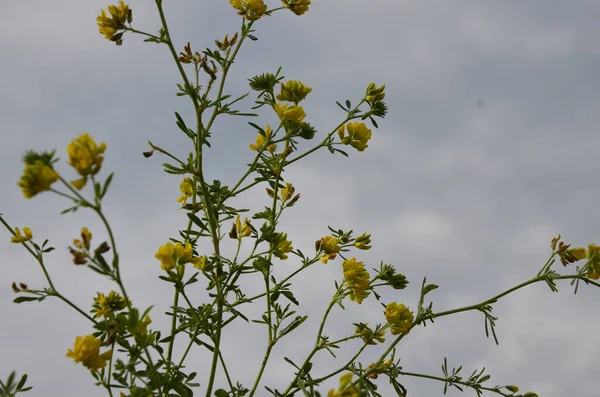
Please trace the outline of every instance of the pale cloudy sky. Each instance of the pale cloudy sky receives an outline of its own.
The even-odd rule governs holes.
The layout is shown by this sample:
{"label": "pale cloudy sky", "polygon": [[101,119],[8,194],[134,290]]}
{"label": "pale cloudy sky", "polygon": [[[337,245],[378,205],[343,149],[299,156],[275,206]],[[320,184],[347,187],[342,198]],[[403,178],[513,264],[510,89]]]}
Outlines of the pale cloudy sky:
{"label": "pale cloudy sky", "polygon": [[[358,100],[371,80],[386,85],[389,113],[364,153],[352,151],[349,159],[322,151],[293,166],[286,175],[303,197],[282,222],[297,247],[310,253],[315,240],[328,233],[326,226],[372,233],[373,249],[358,255],[373,268],[381,261],[393,264],[411,280],[409,289],[384,295],[415,308],[422,276],[441,286],[431,296],[438,311],[479,302],[534,275],[547,259],[550,239],[559,233],[578,246],[599,240],[596,181],[600,93],[599,1],[595,0],[462,1],[318,0],[304,17],[281,12],[256,24],[257,41],[244,46],[232,71],[227,89],[232,95],[248,92],[247,78],[282,67],[286,78],[302,80],[314,88],[304,107],[321,138],[344,117],[333,101]],[[154,303],[153,326],[166,332],[171,292],[157,277],[162,274],[153,252],[184,225],[185,215],[177,209],[179,178],[162,173],[160,157],[142,158],[148,140],[185,156],[187,142],[174,124],[174,110],[190,118],[190,103],[174,95],[178,76],[166,47],[142,42],[139,36],[126,35],[123,47],[116,47],[99,36],[94,19],[105,1],[3,1],[0,5],[0,126],[1,212],[12,225],[32,227],[37,239],[49,238],[57,250],[48,257],[48,267],[59,290],[85,308],[97,292],[107,292],[112,286],[85,268],[73,266],[66,248],[82,226],[89,226],[98,242],[104,237],[99,221],[89,212],[59,216],[68,203],[48,193],[25,201],[15,184],[22,171],[21,155],[27,150],[55,149],[64,161],[68,141],[85,130],[108,145],[103,175],[117,171],[104,205],[120,246],[123,275],[133,301],[142,308]],[[468,372],[485,365],[492,377],[490,384],[514,384],[545,397],[598,395],[597,359],[600,348],[596,343],[600,322],[595,316],[600,291],[585,287],[574,297],[569,283],[561,283],[559,295],[540,284],[518,292],[495,305],[500,346],[485,338],[482,314],[464,313],[412,331],[397,349],[405,370],[440,376],[443,357]],[[10,283],[21,280],[38,289],[45,286],[41,271],[23,249],[9,243],[7,237],[0,240],[0,377],[5,378],[12,369],[30,374],[31,396],[103,396],[86,371],[64,356],[76,336],[92,332],[87,322],[56,300],[15,306]],[[303,361],[341,268],[340,262],[316,266],[300,276],[294,288],[301,302],[298,312],[311,317],[294,337],[278,345],[264,382],[280,389],[293,373],[282,357]],[[226,0],[164,2],[177,48],[189,41],[200,50],[239,27],[239,19]],[[206,165],[208,177],[232,184],[253,155],[248,148],[256,134],[243,120],[222,118],[215,124],[213,143]],[[266,336],[261,326],[241,324],[228,329],[224,349],[236,378],[250,387]],[[380,305],[372,298],[359,307],[349,303],[346,311],[335,310],[327,334],[340,337],[352,331],[353,321],[383,321]],[[159,24],[153,1],[131,1],[135,28],[153,32]],[[411,378],[401,379],[412,397],[442,395],[443,384]],[[266,198],[261,189],[243,198],[244,206],[261,210]],[[208,366],[206,355],[197,351],[188,364],[202,375]],[[350,345],[337,362],[320,355],[314,365],[325,370],[349,357]],[[277,265],[283,275],[298,264],[291,260]],[[360,361],[368,365],[380,350],[374,349]],[[263,112],[259,125],[274,121],[273,115]],[[263,306],[248,308],[248,313],[258,318]],[[67,175],[71,172],[63,161],[58,169]]]}

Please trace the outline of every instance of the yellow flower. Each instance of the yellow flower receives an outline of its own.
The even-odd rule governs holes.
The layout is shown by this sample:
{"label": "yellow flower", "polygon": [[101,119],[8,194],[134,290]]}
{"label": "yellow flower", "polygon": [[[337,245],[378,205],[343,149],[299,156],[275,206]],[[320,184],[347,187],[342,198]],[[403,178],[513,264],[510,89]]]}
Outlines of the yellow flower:
{"label": "yellow flower", "polygon": [[23,243],[32,239],[32,232],[30,228],[26,227],[23,228],[23,231],[24,235],[21,234],[21,232],[18,227],[16,227],[14,233],[15,231],[15,236],[11,238],[11,242],[14,243]]}
{"label": "yellow flower", "polygon": [[82,240],[75,239],[74,238],[73,243],[77,248],[82,249],[88,251],[90,247],[90,243],[92,236],[87,227],[83,227],[81,230],[81,234]]}
{"label": "yellow flower", "polygon": [[194,268],[201,269],[199,270],[204,270],[204,269],[206,265],[207,257],[205,256],[201,256],[203,257],[194,258],[197,259],[194,263]]}
{"label": "yellow flower", "polygon": [[587,275],[588,278],[596,280],[600,279],[600,247],[594,244],[589,244],[588,249],[588,262],[586,265],[588,270]]}
{"label": "yellow flower", "polygon": [[369,296],[370,292],[368,290],[370,283],[370,275],[365,269],[363,262],[357,262],[355,258],[352,258],[343,262],[343,267],[345,282],[345,286],[351,290],[351,292],[349,296],[351,301],[355,301],[360,305],[364,299]]}
{"label": "yellow flower", "polygon": [[146,315],[142,320],[138,322],[137,326],[134,332],[134,337],[137,344],[142,348],[154,343],[155,337],[155,333],[149,333],[148,329],[148,325],[152,323],[152,321],[149,315]]}
{"label": "yellow flower", "polygon": [[280,259],[284,260],[288,258],[287,254],[293,250],[292,243],[291,241],[287,240],[287,233],[274,233],[272,237],[270,238],[269,242],[273,245],[274,249],[273,254]]}
{"label": "yellow flower", "polygon": [[115,291],[111,291],[107,296],[99,292],[94,300],[92,312],[94,312],[96,318],[99,317],[109,318],[113,313],[123,310],[128,306],[128,302]]}
{"label": "yellow flower", "polygon": [[17,184],[22,190],[24,197],[28,199],[33,197],[39,193],[50,190],[52,184],[60,178],[51,166],[46,164],[40,160],[38,160],[31,164],[26,164],[19,182]]}
{"label": "yellow flower", "polygon": [[172,270],[174,268],[178,265],[183,265],[187,263],[191,263],[195,265],[199,264],[202,260],[199,258],[193,256],[193,247],[189,242],[184,246],[180,243],[173,244],[169,242],[159,248],[155,255],[155,258],[161,261],[161,268],[166,271]]}
{"label": "yellow flower", "polygon": [[353,374],[349,372],[345,374],[340,377],[340,384],[338,390],[331,389],[328,394],[328,397],[359,397],[360,395],[358,390],[354,386],[349,386],[352,381]]}
{"label": "yellow flower", "polygon": [[232,230],[229,237],[236,239],[250,236],[252,232],[251,225],[250,227],[250,222],[246,216],[243,225],[241,219],[239,215],[237,215],[236,219],[233,225]]}
{"label": "yellow flower", "polygon": [[286,186],[280,190],[280,197],[283,202],[287,201],[291,199],[295,192],[295,189],[291,183],[286,182]]}
{"label": "yellow flower", "polygon": [[370,83],[367,88],[365,98],[365,100],[369,102],[380,101],[384,99],[385,95],[385,85],[383,85],[379,87],[377,87],[375,83]]}
{"label": "yellow flower", "polygon": [[177,202],[181,202],[184,204],[186,203],[188,199],[192,196],[193,192],[193,180],[190,178],[184,178],[180,186],[181,195],[177,200]]}
{"label": "yellow flower", "polygon": [[287,101],[297,103],[305,99],[312,90],[312,88],[305,86],[302,82],[294,80],[290,80],[285,83],[281,83],[281,90],[280,94],[276,98],[280,101]]}
{"label": "yellow flower", "polygon": [[86,227],[81,228],[81,240],[77,239],[72,240],[74,245],[78,250],[69,247],[70,253],[74,256],[73,260],[74,264],[79,265],[83,265],[87,263],[87,258],[90,248],[90,244],[92,235]]}
{"label": "yellow flower", "polygon": [[282,0],[282,1],[294,14],[298,15],[302,15],[306,12],[308,11],[309,6],[312,2],[309,0]]}
{"label": "yellow flower", "polygon": [[70,144],[67,147],[67,151],[70,159],[69,163],[83,178],[79,180],[72,181],[71,184],[78,189],[80,189],[85,186],[87,177],[91,175],[95,175],[99,172],[104,159],[103,154],[107,148],[105,143],[96,144],[94,140],[90,137],[87,132],[72,140]]}
{"label": "yellow flower", "polygon": [[[263,148],[263,147],[268,141],[272,133],[272,131],[270,125],[267,125],[265,129],[265,135],[259,133],[257,136],[256,140],[256,144],[250,144],[249,146],[251,150],[258,151]],[[272,144],[267,147],[268,151],[272,153],[276,151],[277,147],[276,144]]]}
{"label": "yellow flower", "polygon": [[325,255],[320,256],[321,263],[326,263],[330,260],[335,259],[341,248],[338,244],[337,238],[330,236],[325,236],[315,242],[315,247],[317,252],[322,251]]}
{"label": "yellow flower", "polygon": [[414,320],[413,314],[405,305],[392,302],[386,306],[385,315],[389,325],[391,326],[391,335],[397,335],[401,333],[407,333]]}
{"label": "yellow flower", "polygon": [[276,103],[274,106],[274,108],[281,121],[292,121],[301,122],[306,116],[305,112],[301,106],[294,105],[290,106],[288,104]]}
{"label": "yellow flower", "polygon": [[[349,122],[339,128],[338,134],[343,144],[347,145],[351,145],[359,151],[364,151],[368,147],[367,143],[371,137],[371,131],[364,123],[356,122]],[[349,134],[346,137],[344,130]]]}
{"label": "yellow flower", "polygon": [[267,7],[263,0],[230,0],[230,4],[236,9],[238,10],[238,14],[245,17],[248,21],[253,21],[257,20],[262,17],[267,10]]}
{"label": "yellow flower", "polygon": [[77,363],[82,363],[83,366],[94,372],[106,366],[106,361],[110,360],[113,352],[110,350],[102,354],[99,353],[101,340],[91,335],[86,335],[85,337],[77,336],[73,350],[69,349],[66,356],[73,359]]}
{"label": "yellow flower", "polygon": [[126,28],[125,24],[126,22],[131,23],[132,19],[132,12],[128,5],[127,5],[122,1],[120,1],[118,6],[112,5],[108,6],[108,12],[110,15],[109,17],[104,9],[101,10],[101,14],[97,18],[97,24],[100,32],[106,39],[119,42],[122,33],[119,35],[115,35],[118,31]]}

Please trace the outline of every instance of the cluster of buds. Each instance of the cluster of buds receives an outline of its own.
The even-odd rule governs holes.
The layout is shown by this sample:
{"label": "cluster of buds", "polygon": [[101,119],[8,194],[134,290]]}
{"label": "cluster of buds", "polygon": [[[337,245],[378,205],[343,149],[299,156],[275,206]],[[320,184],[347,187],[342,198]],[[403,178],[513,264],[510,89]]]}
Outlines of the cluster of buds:
{"label": "cluster of buds", "polygon": [[208,58],[205,53],[203,57],[199,52],[192,53],[191,46],[189,42],[184,47],[184,51],[180,52],[178,59],[181,63],[198,65],[210,76],[212,80],[216,80],[217,67],[213,60],[210,61],[210,68],[208,62]]}
{"label": "cluster of buds", "polygon": [[233,46],[237,41],[238,37],[238,33],[236,32],[232,37],[231,39],[228,39],[228,35],[225,35],[223,41],[215,40],[215,43],[219,49],[224,51]]}
{"label": "cluster of buds", "polygon": [[69,248],[70,253],[73,255],[73,263],[77,265],[83,265],[87,264],[88,260],[87,259],[89,255],[90,243],[92,235],[86,227],[81,228],[81,240],[77,239],[73,239],[73,243],[77,249],[70,247]]}
{"label": "cluster of buds", "polygon": [[[290,183],[286,182],[286,186],[279,191],[279,197],[282,203],[285,204],[285,207],[292,207],[299,199],[301,197],[299,193],[294,196],[295,190],[294,186]],[[275,193],[272,189],[268,188],[266,190],[268,195],[272,198],[274,197]]]}
{"label": "cluster of buds", "polygon": [[366,344],[371,345],[376,345],[378,341],[380,344],[385,342],[384,334],[385,336],[385,330],[374,331],[370,328],[369,328],[367,323],[359,323],[354,325],[356,325],[355,334],[361,337]]}
{"label": "cluster of buds", "polygon": [[368,368],[369,372],[367,376],[368,378],[373,379],[377,379],[379,374],[383,373],[390,369],[390,368],[392,364],[392,360],[387,360],[383,362],[382,362],[377,365],[374,363],[369,364]]}
{"label": "cluster of buds", "polygon": [[28,289],[28,286],[24,283],[19,283],[17,286],[16,282],[13,282],[11,286],[13,292],[18,293]]}
{"label": "cluster of buds", "polygon": [[355,240],[354,246],[359,249],[363,250],[367,250],[371,248],[370,243],[371,243],[370,234],[363,233],[362,235],[357,237]]}
{"label": "cluster of buds", "polygon": [[370,83],[367,88],[365,98],[366,101],[371,102],[380,101],[384,99],[385,95],[385,85],[383,85],[379,87],[377,87],[375,83]]}
{"label": "cluster of buds", "polygon": [[566,244],[562,241],[560,241],[561,236],[559,235],[551,240],[551,248],[558,254],[562,264],[566,266],[569,264],[586,258],[588,253],[585,248],[581,247],[570,248],[571,244]]}

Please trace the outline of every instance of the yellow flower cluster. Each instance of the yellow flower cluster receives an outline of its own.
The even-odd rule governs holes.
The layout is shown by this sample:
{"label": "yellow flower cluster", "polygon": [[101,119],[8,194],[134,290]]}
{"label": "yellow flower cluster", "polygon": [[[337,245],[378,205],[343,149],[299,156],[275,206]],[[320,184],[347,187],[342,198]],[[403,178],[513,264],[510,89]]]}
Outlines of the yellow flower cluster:
{"label": "yellow flower cluster", "polygon": [[290,121],[301,122],[306,116],[306,114],[301,106],[284,104],[282,103],[277,103],[273,106],[276,112],[281,121]]}
{"label": "yellow flower cluster", "polygon": [[343,262],[343,267],[345,283],[345,286],[351,290],[351,292],[349,296],[351,301],[355,301],[360,305],[364,299],[369,296],[370,292],[368,290],[370,283],[370,275],[366,270],[363,262],[357,262],[354,257]]}
{"label": "yellow flower cluster", "polygon": [[[249,146],[251,150],[258,151],[262,149],[264,145],[268,143],[270,136],[271,138],[272,131],[270,125],[267,125],[264,131],[265,135],[258,133],[255,144],[250,144]],[[268,152],[274,153],[277,148],[276,144],[270,144],[267,148]]]}
{"label": "yellow flower cluster", "polygon": [[50,190],[52,184],[58,180],[59,176],[49,164],[45,164],[42,160],[38,160],[30,164],[26,164],[19,182],[17,184],[22,190],[24,197],[28,199],[33,197],[39,193]]}
{"label": "yellow flower cluster", "polygon": [[[368,142],[371,137],[372,132],[364,123],[356,122],[349,122],[341,126],[338,130],[338,134],[343,144],[350,145],[359,151],[364,151],[368,146]],[[347,132],[347,135],[344,133]]]}
{"label": "yellow flower cluster", "polygon": [[312,2],[309,0],[282,0],[282,1],[287,7],[289,9],[295,14],[298,15],[302,15],[306,12],[308,11],[309,6]]}
{"label": "yellow flower cluster", "polygon": [[106,144],[101,142],[98,146],[87,132],[72,140],[70,144],[67,147],[67,151],[69,158],[69,163],[83,178],[70,182],[76,189],[82,189],[87,182],[88,176],[95,175],[99,172],[104,159],[103,155],[106,149]]}
{"label": "yellow flower cluster", "polygon": [[193,249],[192,245],[188,243],[184,246],[180,243],[173,244],[169,242],[159,248],[155,255],[155,258],[161,261],[161,268],[166,271],[172,270],[178,265],[183,265],[187,263],[192,263],[196,268],[202,269],[205,262],[205,258],[195,257],[193,255]]}
{"label": "yellow flower cluster", "polygon": [[230,4],[236,9],[238,10],[238,14],[242,16],[246,19],[250,21],[254,21],[260,19],[264,15],[267,10],[267,7],[263,0],[230,0]]}
{"label": "yellow flower cluster", "polygon": [[285,83],[281,83],[281,91],[276,98],[280,101],[287,101],[292,102],[296,104],[305,99],[312,90],[312,88],[305,86],[302,82],[294,80],[290,80]]}
{"label": "yellow flower cluster", "polygon": [[83,366],[89,369],[93,372],[96,372],[97,370],[106,366],[106,362],[112,357],[112,351],[110,350],[102,354],[99,353],[101,341],[92,335],[86,335],[85,337],[77,336],[73,350],[69,349],[66,356],[73,359],[77,363],[82,363]]}
{"label": "yellow flower cluster", "polygon": [[86,227],[81,228],[81,240],[77,239],[73,239],[73,243],[77,249],[69,248],[70,252],[73,256],[73,260],[74,264],[79,265],[83,265],[87,263],[87,256],[89,255],[90,245],[92,235]]}
{"label": "yellow flower cluster", "polygon": [[273,254],[280,259],[284,260],[288,258],[287,254],[293,250],[292,243],[291,241],[287,240],[287,233],[275,233],[270,239],[269,241],[272,245],[274,247]]}
{"label": "yellow flower cluster", "polygon": [[241,239],[250,236],[252,232],[252,229],[250,225],[250,222],[246,216],[243,225],[241,219],[239,215],[237,215],[236,219],[229,234],[230,237],[234,239]]}
{"label": "yellow flower cluster", "polygon": [[587,257],[588,261],[587,266],[587,277],[596,280],[600,279],[600,247],[594,244],[589,244],[588,248]]}
{"label": "yellow flower cluster", "polygon": [[117,34],[118,31],[126,28],[125,24],[126,22],[131,23],[132,19],[132,12],[128,5],[126,5],[123,1],[119,1],[119,6],[111,5],[108,8],[109,16],[104,9],[101,10],[101,14],[97,16],[97,24],[99,29],[99,33],[103,35],[106,39],[120,43],[122,33]]}
{"label": "yellow flower cluster", "polygon": [[349,372],[340,377],[340,384],[338,390],[331,389],[328,393],[328,397],[359,397],[360,395],[359,391],[354,387],[350,385],[352,381],[353,374]]}
{"label": "yellow flower cluster", "polygon": [[184,178],[180,186],[180,190],[181,194],[179,198],[178,197],[177,202],[182,202],[180,203],[186,204],[187,200],[193,195],[193,187],[194,183],[192,179],[190,178]]}
{"label": "yellow flower cluster", "polygon": [[94,300],[92,312],[94,312],[96,318],[99,317],[109,318],[116,312],[123,310],[129,305],[126,299],[122,297],[115,291],[111,291],[107,296],[99,292]]}
{"label": "yellow flower cluster", "polygon": [[413,314],[405,305],[392,302],[386,306],[385,316],[391,328],[391,335],[397,335],[401,333],[407,333],[409,330],[414,320]]}
{"label": "yellow flower cluster", "polygon": [[317,252],[321,252],[325,255],[321,255],[320,258],[321,262],[325,264],[330,260],[335,259],[341,248],[338,244],[337,238],[330,236],[325,236],[315,242],[315,248]]}
{"label": "yellow flower cluster", "polygon": [[14,233],[15,235],[11,238],[11,242],[14,243],[23,243],[32,239],[32,232],[30,228],[26,227],[23,228],[23,231],[24,235],[22,235],[20,229],[16,226]]}
{"label": "yellow flower cluster", "polygon": [[373,379],[377,379],[379,374],[380,374],[386,371],[390,368],[392,364],[392,360],[387,360],[383,362],[376,366],[374,362],[368,365],[368,370],[371,371],[367,376],[368,378]]}
{"label": "yellow flower cluster", "polygon": [[139,346],[143,348],[154,343],[155,338],[155,334],[148,331],[148,325],[152,323],[152,321],[149,315],[146,315],[143,320],[138,323],[136,328],[134,332],[134,337],[136,342]]}

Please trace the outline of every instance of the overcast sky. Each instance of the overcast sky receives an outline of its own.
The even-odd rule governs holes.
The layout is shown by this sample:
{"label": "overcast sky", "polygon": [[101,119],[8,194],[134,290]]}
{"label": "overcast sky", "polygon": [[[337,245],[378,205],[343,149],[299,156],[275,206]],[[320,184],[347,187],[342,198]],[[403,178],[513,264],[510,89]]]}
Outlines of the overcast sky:
{"label": "overcast sky", "polygon": [[[385,301],[399,301],[415,309],[422,277],[440,286],[431,296],[438,311],[480,302],[535,275],[550,254],[549,241],[558,233],[577,246],[599,241],[597,204],[600,190],[597,180],[600,113],[600,29],[598,0],[460,1],[316,0],[304,17],[282,11],[255,24],[258,41],[245,44],[231,72],[226,90],[233,95],[248,92],[247,78],[282,67],[285,78],[301,80],[313,88],[304,107],[321,140],[344,116],[333,101],[360,100],[368,83],[386,84],[386,100],[390,111],[363,154],[350,149],[350,159],[323,150],[292,166],[286,174],[303,198],[284,216],[282,227],[303,252],[312,252],[315,240],[328,234],[327,226],[372,233],[373,249],[355,254],[371,268],[383,261],[395,265],[411,282],[407,290],[385,293]],[[108,144],[101,179],[114,170],[117,174],[103,205],[118,240],[124,280],[134,303],[142,308],[153,305],[153,327],[166,332],[172,292],[160,279],[161,268],[153,253],[185,224],[185,214],[177,208],[180,178],[163,173],[160,156],[144,159],[148,140],[185,157],[188,143],[175,125],[174,110],[193,122],[189,101],[175,96],[178,75],[166,47],[143,42],[141,37],[128,34],[120,48],[98,35],[95,16],[110,3],[98,0],[27,1],[0,2],[0,125],[1,213],[11,225],[31,227],[38,242],[48,237],[57,250],[46,258],[57,289],[87,310],[97,292],[110,292],[112,285],[84,267],[75,267],[66,248],[86,225],[98,244],[106,236],[92,211],[60,216],[68,201],[47,193],[26,201],[16,185],[22,171],[21,155],[27,150],[57,149],[59,172],[74,180],[75,176],[66,164],[66,144],[83,131]],[[568,283],[559,283],[559,295],[540,284],[518,292],[495,304],[500,347],[485,337],[482,314],[463,313],[411,331],[398,348],[404,370],[440,376],[443,357],[469,374],[484,365],[492,376],[490,384],[514,384],[545,397],[598,395],[598,290],[584,288],[575,297]],[[36,261],[5,235],[0,241],[0,378],[4,379],[12,369],[30,374],[31,396],[105,396],[84,368],[64,356],[77,336],[92,333],[88,322],[52,298],[40,304],[13,305],[12,281],[43,289],[46,285]],[[281,388],[289,382],[292,371],[283,356],[301,361],[312,346],[318,322],[341,274],[341,260],[315,266],[299,276],[294,289],[301,303],[297,313],[311,317],[296,334],[278,345],[264,379],[268,385]],[[239,18],[226,0],[164,2],[177,49],[189,41],[198,51],[239,28]],[[254,155],[247,147],[257,136],[245,120],[222,117],[216,124],[206,166],[206,178],[232,185]],[[241,323],[227,329],[223,350],[236,378],[250,388],[265,345],[266,329]],[[336,338],[353,332],[352,322],[383,322],[381,306],[372,296],[361,307],[348,302],[346,311],[335,309],[326,333]],[[135,28],[155,33],[160,23],[152,1],[131,1]],[[411,397],[442,395],[443,384],[413,378],[401,378]],[[239,200],[240,206],[261,210],[267,198],[262,187]],[[354,345],[344,348],[335,362],[322,353],[313,362],[324,371],[348,359]],[[208,366],[207,353],[197,350],[187,364],[203,376]],[[293,259],[277,264],[278,275],[287,274],[299,265]],[[375,348],[360,360],[366,366],[383,350]],[[266,110],[256,122],[262,125],[276,121]],[[264,309],[262,305],[246,309],[256,319]],[[250,99],[239,106],[244,110],[253,105]],[[321,388],[325,393],[337,380]],[[204,292],[195,292],[200,304]],[[383,391],[388,382],[378,379]]]}

